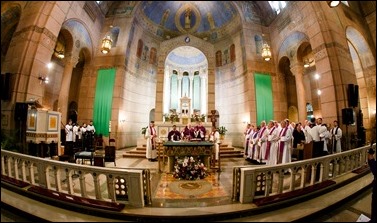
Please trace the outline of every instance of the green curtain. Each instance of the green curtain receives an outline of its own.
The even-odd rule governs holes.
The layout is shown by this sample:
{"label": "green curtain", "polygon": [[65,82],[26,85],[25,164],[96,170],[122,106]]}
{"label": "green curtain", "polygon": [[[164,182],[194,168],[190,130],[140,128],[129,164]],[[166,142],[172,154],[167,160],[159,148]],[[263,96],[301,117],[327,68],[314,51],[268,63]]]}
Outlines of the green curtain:
{"label": "green curtain", "polygon": [[116,69],[112,68],[110,69],[102,69],[98,70],[98,74],[97,79],[95,97],[94,101],[93,120],[93,124],[95,127],[97,135],[101,134],[104,136],[109,136],[109,121],[111,120],[113,93],[115,77]]}
{"label": "green curtain", "polygon": [[266,74],[263,74],[255,73],[254,76],[255,85],[255,89],[257,113],[257,125],[259,125],[262,120],[264,120],[268,123],[269,120],[273,119],[273,106],[272,85],[271,76]]}

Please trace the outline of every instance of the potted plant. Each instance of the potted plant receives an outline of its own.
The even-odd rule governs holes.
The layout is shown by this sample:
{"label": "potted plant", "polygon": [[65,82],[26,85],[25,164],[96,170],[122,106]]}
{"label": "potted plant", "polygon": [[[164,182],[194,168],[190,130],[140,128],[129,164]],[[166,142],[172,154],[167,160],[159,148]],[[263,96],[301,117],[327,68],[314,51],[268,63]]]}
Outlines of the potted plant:
{"label": "potted plant", "polygon": [[223,140],[225,135],[227,131],[227,130],[225,126],[220,126],[218,129],[218,131],[220,135],[220,139]]}
{"label": "potted plant", "polygon": [[146,131],[148,127],[143,127],[141,130],[141,134],[144,135],[145,135]]}

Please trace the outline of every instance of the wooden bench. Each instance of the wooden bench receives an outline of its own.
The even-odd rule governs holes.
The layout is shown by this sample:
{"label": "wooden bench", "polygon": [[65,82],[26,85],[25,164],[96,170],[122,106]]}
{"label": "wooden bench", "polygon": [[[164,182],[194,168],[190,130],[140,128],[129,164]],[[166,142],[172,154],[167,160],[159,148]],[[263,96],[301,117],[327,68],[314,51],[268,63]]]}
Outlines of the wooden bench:
{"label": "wooden bench", "polygon": [[94,156],[94,152],[84,151],[80,151],[82,152],[76,152],[74,155],[74,157],[75,163],[77,159],[81,159],[82,161],[83,164],[84,162],[84,160],[90,160],[90,165],[92,165],[93,158]]}
{"label": "wooden bench", "polygon": [[18,187],[22,188],[30,185],[29,183],[25,182],[12,178],[9,177],[4,175],[1,175],[1,181],[3,181]]}
{"label": "wooden bench", "polygon": [[118,212],[122,210],[125,206],[125,204],[112,202],[105,201],[88,198],[81,197],[73,195],[71,195],[59,192],[36,186],[31,186],[28,190],[28,191],[33,192],[46,197],[50,198],[55,199],[69,203],[79,205],[95,208],[103,210],[104,209],[111,211],[116,211]]}

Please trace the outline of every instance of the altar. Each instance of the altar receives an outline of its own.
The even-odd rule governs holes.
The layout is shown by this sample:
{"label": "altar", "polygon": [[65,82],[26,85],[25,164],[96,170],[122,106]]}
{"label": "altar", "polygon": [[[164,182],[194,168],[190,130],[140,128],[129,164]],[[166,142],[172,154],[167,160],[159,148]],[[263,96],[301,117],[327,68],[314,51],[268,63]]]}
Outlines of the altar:
{"label": "altar", "polygon": [[164,155],[168,157],[168,168],[169,172],[174,172],[174,165],[175,157],[180,157],[184,158],[186,156],[192,156],[195,158],[198,156],[200,156],[202,160],[205,167],[209,168],[210,166],[210,158],[213,152],[214,146],[214,144],[210,142],[204,141],[188,142],[184,141],[174,142],[169,141],[164,143],[163,142],[164,150]]}

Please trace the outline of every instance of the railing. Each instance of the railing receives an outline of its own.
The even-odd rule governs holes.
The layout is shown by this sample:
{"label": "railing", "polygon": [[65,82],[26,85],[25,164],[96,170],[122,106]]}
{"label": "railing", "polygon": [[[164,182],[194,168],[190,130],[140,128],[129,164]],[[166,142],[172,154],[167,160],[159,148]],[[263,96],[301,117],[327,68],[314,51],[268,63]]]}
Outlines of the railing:
{"label": "railing", "polygon": [[367,153],[369,146],[362,147],[338,153],[316,158],[305,160],[292,162],[288,164],[281,164],[273,166],[262,166],[252,167],[238,166],[233,168],[233,177],[232,200],[244,203],[250,203],[259,198],[266,198],[272,196],[286,193],[306,188],[310,186],[316,185],[329,180],[333,180],[364,166],[367,165]]}
{"label": "railing", "polygon": [[[10,178],[36,186],[62,193],[87,198],[111,202],[123,202],[135,207],[143,207],[146,203],[150,203],[151,199],[150,177],[150,173],[148,169],[132,169],[114,168],[98,167],[58,161],[22,154],[1,149],[1,163],[2,175],[6,176]],[[79,179],[77,184],[76,178]]]}
{"label": "railing", "polygon": [[[31,156],[5,150],[1,150],[1,167],[2,175],[33,185],[61,193],[110,202],[123,202],[135,207],[143,207],[152,203],[150,170],[146,168],[110,168],[76,164]],[[359,148],[312,159],[297,161],[287,164],[281,164],[273,166],[257,166],[253,167],[243,166],[237,166],[233,168],[232,200],[244,203],[250,203],[259,198],[265,198],[299,190],[331,180],[335,181],[346,174],[367,165],[367,152],[369,145]]]}

